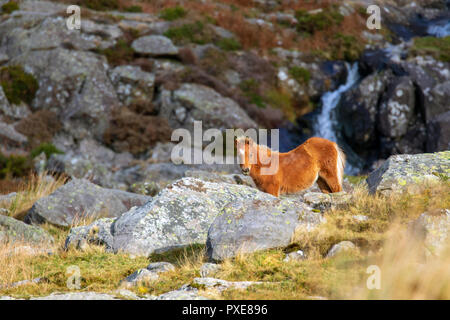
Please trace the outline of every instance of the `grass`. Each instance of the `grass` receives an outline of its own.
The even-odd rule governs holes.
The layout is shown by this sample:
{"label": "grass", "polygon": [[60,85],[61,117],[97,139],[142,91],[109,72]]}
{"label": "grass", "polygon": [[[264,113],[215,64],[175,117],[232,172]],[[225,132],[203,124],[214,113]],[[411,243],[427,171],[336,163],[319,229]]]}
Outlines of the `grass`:
{"label": "grass", "polygon": [[212,42],[213,38],[212,31],[208,29],[202,21],[196,21],[192,23],[187,23],[177,27],[173,27],[167,30],[164,35],[174,41],[177,45],[181,45],[191,43],[200,44],[204,44]]}
{"label": "grass", "polygon": [[0,208],[4,208],[8,210],[8,215],[16,218],[21,219],[24,215],[32,206],[35,202],[41,198],[49,195],[65,183],[68,179],[62,176],[51,179],[47,179],[47,173],[44,172],[38,175],[32,174],[23,182],[17,185],[17,195],[11,203],[3,204],[0,203]]}
{"label": "grass", "polygon": [[174,6],[176,7],[170,7],[165,9],[161,11],[160,16],[163,19],[168,21],[172,21],[185,17],[187,14],[187,12],[183,7],[179,6]]}
{"label": "grass", "polygon": [[332,7],[327,7],[329,8],[325,8],[320,12],[313,14],[308,13],[306,10],[300,10],[296,11],[295,16],[297,23],[297,31],[303,33],[314,34],[315,32],[324,30],[330,28],[334,25],[339,26],[342,22],[344,18],[339,12],[338,10]]}
{"label": "grass", "polygon": [[309,82],[311,75],[309,71],[309,70],[306,69],[298,66],[294,66],[289,69],[289,73],[298,83],[307,85]]}
{"label": "grass", "polygon": [[134,58],[134,50],[128,42],[120,38],[113,47],[109,48],[101,49],[96,49],[97,53],[105,55],[109,64],[113,66],[124,64],[131,62]]}
{"label": "grass", "polygon": [[[419,195],[398,194],[387,197],[369,195],[362,186],[357,186],[350,204],[344,208],[330,210],[326,214],[326,222],[311,233],[297,232],[289,248],[268,250],[238,256],[221,262],[221,269],[214,277],[231,281],[261,281],[265,283],[242,290],[229,289],[221,294],[214,290],[199,288],[200,294],[217,299],[314,299],[320,297],[339,299],[450,299],[449,251],[420,265],[416,264],[419,249],[404,232],[407,222],[418,217],[423,211],[450,207],[449,181],[442,181],[435,185],[424,185]],[[156,295],[176,289],[198,277],[201,265],[206,262],[204,245],[196,245],[147,257],[132,258],[128,255],[107,253],[101,248],[93,245],[82,251],[72,249],[65,251],[61,250],[68,230],[43,225],[55,238],[55,254],[30,256],[24,254],[6,255],[12,248],[6,245],[0,246],[0,284],[41,277],[47,280],[42,283],[13,288],[0,289],[0,295],[10,295],[23,298],[46,295],[56,291],[67,292],[66,282],[68,277],[66,271],[69,266],[79,266],[81,274],[81,291],[114,292],[119,286],[120,281],[138,269],[146,267],[149,262],[166,261],[173,263],[177,269],[160,275],[158,280],[132,289],[138,296],[147,293]],[[350,240],[357,244],[361,250],[342,254],[332,259],[324,257],[332,245],[343,240]],[[381,271],[381,290],[367,290],[366,283],[369,275],[366,271],[369,265],[377,265]],[[307,256],[307,260],[283,262],[286,252],[303,249]],[[370,219],[363,222],[354,220],[352,215],[365,215]]]}
{"label": "grass", "polygon": [[427,37],[415,38],[413,45],[411,49],[411,54],[416,55],[431,55],[436,59],[445,62],[450,62],[450,36],[441,38],[431,37]]}

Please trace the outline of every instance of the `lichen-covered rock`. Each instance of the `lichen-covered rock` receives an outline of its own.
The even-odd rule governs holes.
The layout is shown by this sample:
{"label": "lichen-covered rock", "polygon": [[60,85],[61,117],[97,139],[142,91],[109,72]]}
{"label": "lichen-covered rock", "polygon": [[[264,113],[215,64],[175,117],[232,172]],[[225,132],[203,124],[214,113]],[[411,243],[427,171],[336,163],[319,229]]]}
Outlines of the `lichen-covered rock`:
{"label": "lichen-covered rock", "polygon": [[409,124],[414,115],[415,103],[415,91],[414,86],[410,78],[406,76],[396,78],[394,82],[390,83],[388,90],[384,95],[382,103],[380,104],[379,123],[379,129],[384,136],[391,138],[397,138],[403,136],[407,132]]}
{"label": "lichen-covered rock", "polygon": [[125,288],[129,288],[144,284],[147,284],[152,282],[158,280],[159,276],[157,272],[150,271],[146,269],[140,269],[135,272],[120,282],[120,287]]}
{"label": "lichen-covered rock", "polygon": [[54,241],[52,236],[42,229],[38,227],[29,225],[22,222],[11,217],[0,215],[0,242],[6,241],[7,242],[23,242],[42,245],[50,245]]}
{"label": "lichen-covered rock", "polygon": [[332,246],[332,247],[327,254],[327,256],[325,257],[330,258],[335,257],[339,255],[344,252],[353,251],[355,251],[359,249],[350,241],[342,241],[338,243]]}
{"label": "lichen-covered rock", "polygon": [[218,264],[212,263],[205,263],[201,266],[200,271],[201,278],[202,277],[208,277],[215,274],[216,273],[221,270],[222,267]]}
{"label": "lichen-covered rock", "polygon": [[155,263],[151,263],[147,266],[147,270],[158,273],[162,273],[175,270],[175,266],[172,264],[168,262],[153,262]]}
{"label": "lichen-covered rock", "polygon": [[209,299],[198,294],[198,290],[194,288],[190,288],[187,286],[179,289],[162,294],[156,297],[155,300],[209,300]]}
{"label": "lichen-covered rock", "polygon": [[58,189],[52,194],[37,201],[26,215],[25,220],[28,223],[42,223],[46,222],[60,226],[70,226],[87,218],[92,219],[103,217],[115,217],[119,216],[134,206],[139,206],[151,200],[151,197],[134,194],[118,190],[103,188],[88,181],[83,179],[75,179]]}
{"label": "lichen-covered rock", "polygon": [[149,36],[144,36],[137,39],[132,42],[132,47],[136,52],[140,54],[147,55],[155,57],[158,56],[169,56],[178,54],[178,48],[174,45],[170,39],[164,36],[158,35],[151,35]]}
{"label": "lichen-covered rock", "polygon": [[392,156],[379,168],[371,173],[367,179],[368,187],[371,194],[378,192],[382,194],[388,194],[394,191],[403,191],[408,190],[412,192],[414,188],[409,187],[419,185],[427,181],[438,181],[440,175],[447,177],[450,175],[450,151],[433,153],[409,155],[396,155]]}
{"label": "lichen-covered rock", "polygon": [[240,253],[248,253],[271,248],[284,247],[289,244],[294,233],[298,228],[308,231],[312,229],[319,224],[322,220],[320,213],[313,212],[311,208],[300,202],[290,199],[280,199],[268,194],[264,194],[264,199],[255,199],[230,203],[224,207],[211,226],[208,232],[207,247],[207,254],[210,259],[215,260],[220,260],[233,257]]}
{"label": "lichen-covered rock", "polygon": [[261,284],[264,282],[252,281],[229,281],[213,278],[203,277],[201,278],[194,278],[193,283],[194,285],[204,287],[210,289],[215,289],[220,292],[229,289],[234,289],[243,290],[253,285]]}
{"label": "lichen-covered rock", "polygon": [[382,94],[385,90],[390,80],[393,76],[391,70],[386,70],[369,75],[362,80],[358,85],[343,93],[342,97],[337,108],[338,112],[338,116],[343,125],[343,134],[355,149],[365,149],[368,145],[374,145],[376,138],[376,124],[378,120],[378,102]]}
{"label": "lichen-covered rock", "polygon": [[450,236],[450,209],[442,209],[423,213],[417,219],[410,223],[409,228],[410,234],[417,240],[423,243],[427,255],[439,256],[443,250],[448,249]]}
{"label": "lichen-covered rock", "polygon": [[115,252],[122,251],[140,255],[145,255],[195,243],[204,243],[206,239],[208,230],[212,222],[226,204],[238,202],[248,199],[265,199],[268,195],[257,190],[246,186],[222,183],[215,183],[203,181],[192,178],[184,178],[175,182],[164,189],[150,202],[142,206],[128,211],[115,221],[113,225],[113,248]]}
{"label": "lichen-covered rock", "polygon": [[82,250],[86,248],[89,244],[100,245],[104,245],[107,252],[112,250],[111,244],[112,244],[112,230],[111,226],[115,219],[113,218],[103,218],[95,221],[89,225],[72,228],[71,229],[65,241],[65,249],[67,250],[71,247]]}
{"label": "lichen-covered rock", "polygon": [[109,294],[92,292],[72,292],[68,293],[53,293],[47,296],[41,297],[33,297],[29,299],[31,300],[114,300],[118,299],[114,296]]}

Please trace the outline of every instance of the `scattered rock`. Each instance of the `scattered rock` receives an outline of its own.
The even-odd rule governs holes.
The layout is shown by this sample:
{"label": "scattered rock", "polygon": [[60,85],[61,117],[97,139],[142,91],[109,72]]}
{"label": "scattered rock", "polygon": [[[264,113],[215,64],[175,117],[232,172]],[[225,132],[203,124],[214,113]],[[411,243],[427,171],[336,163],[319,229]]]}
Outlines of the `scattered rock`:
{"label": "scattered rock", "polygon": [[329,251],[326,256],[327,258],[331,258],[335,257],[340,254],[344,252],[355,250],[359,249],[350,241],[342,241],[338,243],[332,246],[332,247]]}
{"label": "scattered rock", "polygon": [[330,208],[343,207],[348,204],[351,199],[351,195],[345,192],[331,193],[328,194],[316,192],[310,192],[303,195],[303,199],[305,203],[311,206],[316,209],[325,210]]}
{"label": "scattered rock", "polygon": [[211,263],[205,263],[201,266],[200,271],[200,273],[201,277],[208,277],[215,274],[216,273],[221,270],[221,266],[219,264]]}
{"label": "scattered rock", "polygon": [[299,251],[292,252],[286,255],[286,256],[283,260],[284,262],[297,261],[304,260],[306,259],[306,255],[305,254],[302,250],[297,250]]}
{"label": "scattered rock", "polygon": [[159,279],[159,276],[157,272],[151,271],[147,269],[139,269],[139,270],[135,272],[123,280],[121,281],[120,286],[124,288],[130,288],[144,284],[146,284],[150,283]]}
{"label": "scattered rock", "polygon": [[438,181],[440,175],[447,178],[450,174],[450,151],[446,151],[437,153],[408,155],[395,155],[388,158],[381,167],[371,173],[367,180],[370,194],[377,192],[387,195],[392,192],[405,191],[414,192],[414,187],[429,181]]}
{"label": "scattered rock", "polygon": [[147,270],[157,273],[162,273],[175,270],[175,266],[173,264],[166,262],[154,262],[156,263],[151,263],[147,266]]}
{"label": "scattered rock", "polygon": [[58,189],[48,197],[42,198],[36,202],[27,214],[24,222],[38,224],[46,222],[60,226],[70,226],[80,222],[84,219],[93,219],[103,217],[115,217],[119,216],[134,206],[139,206],[151,200],[151,197],[134,194],[118,190],[102,188],[84,179],[74,179]]}
{"label": "scattered rock", "polygon": [[160,295],[154,300],[210,300],[207,298],[199,295],[197,291],[198,290],[175,290]]}
{"label": "scattered rock", "polygon": [[178,48],[174,45],[170,39],[164,36],[158,35],[151,35],[149,36],[144,36],[137,39],[132,42],[132,47],[136,52],[140,54],[147,55],[155,57],[160,56],[172,56],[178,54]]}
{"label": "scattered rock", "polygon": [[220,292],[229,289],[233,289],[244,290],[253,285],[263,284],[263,282],[251,281],[229,281],[213,278],[203,277],[201,278],[194,278],[193,283],[196,286],[204,287],[210,289],[214,288]]}
{"label": "scattered rock", "polygon": [[65,251],[71,247],[83,250],[87,248],[88,244],[101,245],[105,246],[106,251],[112,251],[112,225],[115,219],[113,218],[103,218],[95,221],[89,225],[72,228],[71,229],[65,241]]}
{"label": "scattered rock", "polygon": [[113,296],[113,295],[101,293],[91,292],[72,292],[68,293],[53,293],[48,296],[40,297],[33,297],[29,299],[31,300],[114,300],[118,299]]}

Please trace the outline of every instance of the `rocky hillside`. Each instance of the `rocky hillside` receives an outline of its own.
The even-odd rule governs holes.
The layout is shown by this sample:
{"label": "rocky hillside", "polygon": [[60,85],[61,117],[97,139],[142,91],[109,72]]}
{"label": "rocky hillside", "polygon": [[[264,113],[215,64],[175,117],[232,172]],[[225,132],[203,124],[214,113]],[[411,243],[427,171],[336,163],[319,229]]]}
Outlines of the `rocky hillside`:
{"label": "rocky hillside", "polygon": [[130,191],[143,190],[151,183],[150,193],[176,179],[183,177],[188,169],[235,172],[235,167],[173,166],[169,159],[171,149],[170,134],[176,128],[192,129],[193,120],[202,120],[205,128],[281,128],[281,151],[295,147],[311,135],[320,135],[336,140],[343,145],[349,159],[348,174],[369,172],[392,154],[432,152],[449,149],[449,68],[448,8],[445,1],[419,1],[413,6],[404,1],[379,2],[382,9],[382,29],[370,30],[365,27],[367,17],[365,2],[349,2],[255,1],[215,1],[201,4],[195,1],[177,1],[178,5],[157,1],[130,6],[124,1],[77,1],[81,8],[81,30],[69,30],[66,25],[67,3],[42,1],[4,1],[0,3],[0,140],[0,177],[19,177],[26,174],[30,168],[60,172],[76,178],[88,178],[102,186]]}
{"label": "rocky hillside", "polygon": [[[0,266],[0,298],[65,299],[210,299],[423,298],[450,299],[449,248],[450,105],[449,6],[444,0],[378,1],[382,17],[381,30],[366,29],[366,1],[150,1],[73,1],[81,6],[81,30],[67,29],[66,1],[0,1]],[[315,186],[298,194],[277,198],[258,190],[250,178],[240,174],[237,165],[173,164],[171,134],[177,127],[192,130],[195,120],[202,120],[204,128],[279,128],[281,152],[293,148],[315,134],[337,141],[348,155],[347,173],[360,176],[346,176],[343,193],[321,194]],[[385,286],[375,293],[365,286],[368,266],[381,267]],[[422,267],[411,270],[412,262]]]}

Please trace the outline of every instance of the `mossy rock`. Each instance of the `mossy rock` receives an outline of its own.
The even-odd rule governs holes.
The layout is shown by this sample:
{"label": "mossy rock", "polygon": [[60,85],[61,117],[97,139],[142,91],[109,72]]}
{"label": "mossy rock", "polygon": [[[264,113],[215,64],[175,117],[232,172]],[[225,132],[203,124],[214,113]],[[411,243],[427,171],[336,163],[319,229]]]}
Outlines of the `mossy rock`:
{"label": "mossy rock", "polygon": [[0,242],[6,241],[9,242],[22,241],[30,243],[39,244],[51,244],[54,240],[48,233],[42,229],[38,227],[32,226],[24,223],[11,217],[0,215]]}

